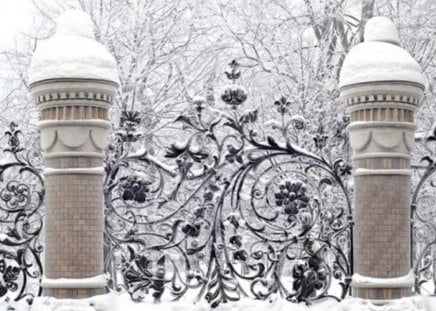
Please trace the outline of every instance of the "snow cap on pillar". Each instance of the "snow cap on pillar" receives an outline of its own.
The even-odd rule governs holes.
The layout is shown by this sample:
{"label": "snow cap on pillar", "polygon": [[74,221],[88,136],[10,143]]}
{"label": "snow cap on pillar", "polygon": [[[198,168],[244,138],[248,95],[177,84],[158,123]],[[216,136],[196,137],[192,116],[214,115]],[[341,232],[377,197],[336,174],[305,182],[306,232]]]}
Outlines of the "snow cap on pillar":
{"label": "snow cap on pillar", "polygon": [[103,45],[95,40],[92,21],[87,13],[79,10],[68,10],[59,16],[55,35],[46,40],[40,41],[34,53],[30,69],[29,78],[30,85],[43,80],[72,78],[77,79],[90,79],[103,80],[118,83],[117,67],[115,59]]}
{"label": "snow cap on pillar", "polygon": [[369,82],[398,81],[417,83],[425,87],[425,80],[420,66],[414,58],[405,50],[401,47],[398,32],[393,22],[388,18],[381,16],[376,16],[367,21],[364,34],[364,42],[357,45],[348,53],[345,60],[341,71],[339,85],[340,88],[352,85]]}

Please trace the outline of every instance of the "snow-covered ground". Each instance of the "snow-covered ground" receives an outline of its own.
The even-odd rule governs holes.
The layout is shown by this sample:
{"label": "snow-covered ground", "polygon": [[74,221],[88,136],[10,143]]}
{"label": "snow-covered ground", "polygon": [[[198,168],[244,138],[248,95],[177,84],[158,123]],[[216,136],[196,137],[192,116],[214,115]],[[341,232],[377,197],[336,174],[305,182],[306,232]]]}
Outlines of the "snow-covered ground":
{"label": "snow-covered ground", "polygon": [[[314,311],[436,311],[436,297],[432,297],[416,296],[417,297],[404,298],[392,301],[392,302],[383,306],[376,306],[367,301],[355,298],[348,298],[339,303],[331,299],[320,301],[310,306],[303,304],[293,304],[285,300],[281,299],[262,301],[247,298],[236,302],[222,304],[214,310],[219,311],[298,311],[303,311],[307,310]],[[106,295],[96,296],[88,299],[76,300],[58,300],[48,297],[41,297],[36,299],[32,307],[32,311],[201,311],[211,310],[206,301],[201,301],[195,304],[190,301],[169,302],[157,304],[145,303],[137,303],[133,302],[128,294],[119,294],[111,293]]]}

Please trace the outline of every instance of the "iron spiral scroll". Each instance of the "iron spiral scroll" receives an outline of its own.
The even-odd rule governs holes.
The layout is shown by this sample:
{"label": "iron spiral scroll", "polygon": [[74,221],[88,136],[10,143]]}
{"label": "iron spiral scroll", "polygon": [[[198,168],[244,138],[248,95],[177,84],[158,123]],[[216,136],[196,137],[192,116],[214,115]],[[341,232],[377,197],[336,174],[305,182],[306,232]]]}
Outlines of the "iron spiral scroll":
{"label": "iron spiral scroll", "polygon": [[350,166],[343,158],[335,158],[334,154],[344,154],[345,147],[347,118],[340,119],[330,133],[325,131],[323,125],[317,126],[310,135],[309,122],[300,116],[290,114],[292,104],[284,96],[273,104],[274,118],[266,122],[260,118],[258,109],[243,111],[248,93],[237,82],[241,75],[239,64],[233,61],[226,76],[231,82],[222,95],[223,109],[207,106],[202,98],[194,98],[190,111],[177,117],[175,122],[181,129],[172,135],[173,141],[164,154],[152,154],[144,143],[139,128],[141,117],[138,111],[124,111],[118,128],[115,132],[105,160],[106,177],[104,182],[105,212],[106,269],[112,274],[111,287],[118,289],[126,289],[134,300],[150,300],[179,299],[184,296],[206,299],[212,307],[247,296],[263,299],[279,295],[291,301],[309,303],[314,300],[329,297],[342,300],[349,290],[352,271],[352,225]]}
{"label": "iron spiral scroll", "polygon": [[414,269],[415,277],[415,285],[414,289],[416,294],[436,294],[436,216],[436,173],[436,125],[419,141],[421,142],[417,145],[415,154],[420,155],[418,163],[413,165],[414,181],[415,181],[411,199],[412,241],[411,249],[412,255],[412,265]]}
{"label": "iron spiral scroll", "polygon": [[28,305],[33,302],[33,298],[41,294],[40,281],[42,274],[41,254],[43,250],[40,239],[43,222],[43,214],[44,182],[40,168],[41,159],[39,150],[23,147],[20,138],[21,132],[15,122],[11,122],[8,129],[3,137],[7,139],[7,144],[2,153],[0,169],[0,302],[6,302],[9,310],[14,310],[20,301]]}

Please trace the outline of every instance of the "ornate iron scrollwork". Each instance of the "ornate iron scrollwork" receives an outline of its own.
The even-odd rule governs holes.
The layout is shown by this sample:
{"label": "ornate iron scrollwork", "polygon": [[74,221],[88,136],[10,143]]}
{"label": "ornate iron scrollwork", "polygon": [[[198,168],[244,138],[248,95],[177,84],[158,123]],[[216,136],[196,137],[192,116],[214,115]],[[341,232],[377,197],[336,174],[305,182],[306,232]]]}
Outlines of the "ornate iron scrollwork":
{"label": "ornate iron scrollwork", "polygon": [[[112,275],[112,288],[126,288],[135,300],[172,298],[179,299],[188,292],[195,293],[198,299],[204,297],[212,307],[250,295],[262,300],[276,293],[292,301],[307,302],[326,297],[343,298],[349,289],[352,272],[352,216],[349,180],[351,168],[344,159],[330,159],[335,149],[344,148],[346,117],[328,134],[322,125],[315,127],[313,138],[305,139],[300,134],[311,127],[303,117],[290,114],[292,104],[284,97],[274,103],[278,116],[269,121],[260,120],[258,110],[241,110],[247,98],[246,90],[237,83],[241,74],[238,63],[232,62],[227,76],[232,82],[222,96],[225,105],[221,110],[206,106],[204,101],[197,98],[193,103],[192,111],[176,117],[175,124],[183,125],[180,131],[172,133],[173,142],[164,154],[151,155],[142,144],[137,111],[123,112],[121,126],[115,133],[105,161],[106,175],[104,190],[106,205],[106,239],[107,247],[106,266]],[[332,292],[333,283],[340,291]]]}
{"label": "ornate iron scrollwork", "polygon": [[415,187],[412,194],[411,207],[412,229],[412,243],[411,247],[412,251],[413,265],[416,279],[415,284],[415,292],[419,294],[436,294],[436,201],[436,148],[436,126],[431,133],[422,139],[422,143],[418,145],[417,154],[424,154],[420,159],[419,164],[413,166],[414,172]]}
{"label": "ornate iron scrollwork", "polygon": [[18,300],[26,300],[30,305],[34,297],[41,294],[40,281],[42,274],[42,266],[40,257],[43,249],[39,239],[43,225],[42,212],[44,193],[44,183],[38,163],[40,154],[38,150],[24,148],[20,141],[21,132],[17,127],[17,123],[11,122],[9,128],[5,133],[8,139],[8,145],[3,151],[0,166],[0,289],[0,299],[10,303],[10,310],[15,310],[14,306]]}

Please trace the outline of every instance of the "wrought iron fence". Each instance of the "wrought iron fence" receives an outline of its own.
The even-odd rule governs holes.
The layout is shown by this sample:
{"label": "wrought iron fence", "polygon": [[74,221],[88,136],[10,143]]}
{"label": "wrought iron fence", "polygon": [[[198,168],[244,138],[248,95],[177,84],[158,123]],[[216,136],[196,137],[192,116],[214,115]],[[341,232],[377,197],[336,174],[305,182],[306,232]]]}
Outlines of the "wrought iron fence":
{"label": "wrought iron fence", "polygon": [[44,195],[44,182],[41,171],[39,168],[40,154],[39,150],[24,147],[20,141],[20,132],[16,123],[12,122],[5,134],[7,138],[7,147],[3,149],[3,155],[0,161],[0,299],[14,306],[20,300],[30,305],[34,297],[41,294],[40,281],[42,274],[41,256],[43,249],[40,238],[43,222],[42,208]]}
{"label": "wrought iron fence", "polygon": [[107,270],[112,272],[112,287],[126,289],[136,301],[151,298],[158,301],[164,297],[178,299],[184,295],[206,299],[213,308],[223,302],[238,300],[242,295],[264,299],[276,293],[291,301],[306,302],[325,297],[344,298],[349,289],[352,272],[352,230],[351,189],[349,185],[351,166],[341,158],[331,158],[331,154],[341,153],[344,147],[346,118],[327,134],[321,125],[310,140],[302,140],[307,124],[302,117],[289,114],[291,103],[284,97],[272,104],[271,108],[276,110],[276,121],[261,123],[257,110],[243,110],[248,93],[236,82],[241,77],[237,62],[232,62],[226,76],[231,82],[221,97],[226,106],[221,109],[206,106],[204,100],[197,98],[193,100],[192,113],[181,114],[175,121],[182,125],[180,131],[174,134],[172,143],[165,152],[165,162],[150,154],[142,142],[138,127],[140,123],[139,112],[127,111],[123,113],[121,124],[108,151],[104,192],[106,203]]}
{"label": "wrought iron fence", "polygon": [[427,135],[422,137],[420,146],[418,144],[419,154],[425,154],[419,158],[420,162],[413,166],[414,170],[416,185],[415,183],[411,201],[412,233],[412,251],[413,265],[416,278],[415,281],[415,292],[421,294],[436,294],[436,173],[436,127]]}
{"label": "wrought iron fence", "polygon": [[[194,98],[191,109],[175,119],[179,129],[173,132],[167,149],[153,154],[149,149],[140,130],[141,116],[137,111],[122,112],[120,126],[113,131],[112,142],[106,152],[104,190],[105,203],[105,268],[112,275],[109,286],[116,290],[127,290],[134,300],[195,299],[205,298],[212,307],[247,296],[264,299],[277,294],[291,301],[310,303],[314,300],[329,297],[339,300],[348,294],[353,270],[352,261],[353,229],[351,167],[348,163],[347,118],[340,119],[329,132],[321,124],[314,131],[301,116],[290,114],[291,103],[284,97],[272,103],[270,109],[276,114],[271,121],[261,120],[258,110],[246,110],[248,94],[237,82],[241,74],[237,63],[233,62],[227,76],[231,82],[222,95],[223,108],[208,107],[201,98]],[[44,188],[39,150],[24,148],[20,142],[20,133],[15,123],[11,123],[0,167],[0,300],[6,300],[11,306],[20,301],[32,302],[33,297],[41,294],[40,287]],[[413,264],[416,276],[415,292],[420,293],[425,284],[435,283],[435,257],[436,226],[434,222],[435,192],[435,150],[430,147],[436,138],[434,134],[426,137],[421,153],[425,154],[420,165],[415,166],[416,182],[412,200]]]}

